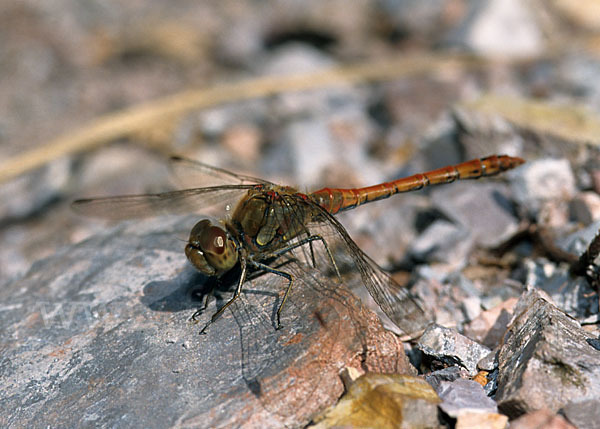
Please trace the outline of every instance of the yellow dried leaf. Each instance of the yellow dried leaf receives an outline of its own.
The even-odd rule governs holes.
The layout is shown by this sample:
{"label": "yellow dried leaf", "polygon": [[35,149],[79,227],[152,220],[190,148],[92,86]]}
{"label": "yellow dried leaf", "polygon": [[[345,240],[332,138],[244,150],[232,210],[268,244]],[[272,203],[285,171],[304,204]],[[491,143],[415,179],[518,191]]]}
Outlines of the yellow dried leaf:
{"label": "yellow dried leaf", "polygon": [[425,428],[437,426],[437,404],[441,402],[433,388],[421,378],[412,376],[395,374],[380,374],[368,373],[356,380],[337,404],[318,419],[314,419],[317,423],[313,428],[321,429],[334,427],[391,428],[407,427],[414,428]]}

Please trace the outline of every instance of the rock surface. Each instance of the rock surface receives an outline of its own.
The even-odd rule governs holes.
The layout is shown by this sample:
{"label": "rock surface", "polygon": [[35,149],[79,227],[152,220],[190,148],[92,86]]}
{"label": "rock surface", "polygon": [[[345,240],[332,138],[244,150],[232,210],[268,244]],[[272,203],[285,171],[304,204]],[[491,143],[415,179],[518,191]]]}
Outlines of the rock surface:
{"label": "rock surface", "polygon": [[482,344],[487,347],[492,348],[499,344],[504,334],[512,316],[514,307],[517,301],[517,298],[511,298],[488,310],[482,312],[465,327],[465,335]]}
{"label": "rock surface", "polygon": [[561,411],[572,424],[579,428],[596,429],[600,429],[600,398],[586,400],[570,402]]}
{"label": "rock surface", "polygon": [[510,429],[575,429],[575,427],[567,422],[564,418],[551,412],[547,409],[542,409],[540,410],[531,412],[522,416],[511,422]]}
{"label": "rock surface", "polygon": [[[314,413],[336,400],[343,390],[337,371],[414,373],[404,358],[403,346],[431,386],[473,378],[490,398],[529,398],[552,410],[531,411],[511,423],[528,427],[594,427],[598,400],[578,396],[581,378],[598,376],[592,367],[600,350],[597,279],[573,276],[557,249],[581,255],[600,228],[600,67],[598,41],[598,1],[420,0],[261,2],[246,0],[219,2],[180,1],[175,8],[158,1],[41,1],[0,2],[0,181],[25,167],[26,173],[0,184],[0,426],[227,426],[304,426]],[[305,189],[369,186],[494,153],[518,156],[528,161],[521,169],[494,177],[424,189],[345,212],[338,217],[360,248],[414,292],[429,317],[452,332],[436,331],[436,351],[430,356],[386,333],[336,282],[289,267],[300,279],[283,314],[284,329],[273,331],[274,314],[283,292],[282,280],[265,275],[254,278],[239,301],[201,337],[197,333],[216,308],[214,302],[194,326],[186,321],[201,303],[199,291],[217,285],[190,269],[181,251],[189,229],[187,219],[123,225],[107,232],[104,224],[72,215],[69,205],[74,198],[164,191],[168,182],[166,160],[173,153],[237,172]],[[556,306],[578,320],[583,329],[550,308],[514,313],[511,303],[533,286],[550,294]],[[456,427],[503,427],[508,415],[464,412],[455,420]],[[166,100],[180,101],[199,99],[178,113],[161,114],[150,121],[128,113],[165,108]],[[417,407],[400,408],[420,420],[448,426],[447,415],[430,404],[422,420]],[[191,174],[177,184],[177,190],[218,184]],[[285,77],[305,72],[307,84],[330,83],[303,91]],[[219,287],[217,306],[227,302],[234,273]],[[482,345],[493,350],[474,367]],[[550,239],[542,243],[542,229]]]}
{"label": "rock surface", "polygon": [[457,30],[456,43],[463,45],[482,55],[513,57],[527,57],[538,54],[543,51],[543,40],[542,33],[535,20],[533,12],[528,4],[513,0],[486,0],[472,4],[469,19],[465,20],[463,26]]}
{"label": "rock surface", "polygon": [[458,365],[467,370],[470,375],[474,376],[477,372],[476,366],[478,361],[490,353],[490,349],[475,342],[460,334],[454,330],[437,325],[431,325],[423,334],[419,340],[419,347],[423,353],[448,365]]}
{"label": "rock surface", "polygon": [[[327,280],[314,277],[308,282],[299,277],[282,316],[282,330],[274,330],[273,318],[284,287],[277,276],[261,275],[245,285],[241,299],[209,328],[206,335],[198,335],[199,328],[214,311],[214,303],[200,317],[200,326],[186,322],[199,303],[197,292],[211,285],[209,279],[195,272],[185,261],[178,238],[195,219],[189,218],[123,224],[36,263],[23,279],[3,286],[0,292],[1,307],[2,347],[0,425],[6,427],[47,425],[57,427],[85,425],[112,427],[162,427],[176,425],[210,427],[241,426],[281,427],[305,425],[316,412],[333,403],[344,390],[337,372],[348,365],[386,372],[411,372],[401,345],[344,287],[331,288]],[[221,293],[220,304],[231,295]]]}
{"label": "rock surface", "polygon": [[440,400],[431,386],[419,377],[393,374],[368,374],[355,381],[348,387],[348,391],[336,405],[323,416],[318,418],[317,424],[310,427],[317,429],[348,427],[407,428],[421,429],[438,427],[436,407]]}
{"label": "rock surface", "polygon": [[456,418],[464,414],[475,413],[497,413],[498,410],[495,401],[488,397],[480,384],[474,381],[465,379],[458,379],[452,382],[442,382],[438,391],[442,402],[439,407],[451,417]]}
{"label": "rock surface", "polygon": [[591,337],[576,321],[563,313],[538,291],[534,289],[524,294],[518,302],[514,312],[515,317],[510,325],[498,354],[499,372],[496,399],[502,412],[513,418],[525,413],[545,408],[555,412],[571,401],[597,398],[600,394],[600,388],[597,381],[600,376],[600,354],[585,341]]}

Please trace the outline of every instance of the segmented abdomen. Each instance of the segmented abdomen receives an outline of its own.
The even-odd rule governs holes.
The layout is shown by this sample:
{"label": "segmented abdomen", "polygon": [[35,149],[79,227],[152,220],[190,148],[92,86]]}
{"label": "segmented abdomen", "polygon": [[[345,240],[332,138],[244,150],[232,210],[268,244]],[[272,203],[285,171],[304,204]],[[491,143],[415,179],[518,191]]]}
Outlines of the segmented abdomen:
{"label": "segmented abdomen", "polygon": [[387,198],[395,194],[413,191],[429,186],[451,182],[461,179],[475,179],[480,177],[491,176],[518,166],[526,162],[521,158],[504,155],[495,155],[484,158],[471,160],[460,164],[445,167],[427,172],[368,187],[344,189],[336,188],[324,188],[311,193],[310,197],[318,204],[332,214],[353,208],[363,204]]}

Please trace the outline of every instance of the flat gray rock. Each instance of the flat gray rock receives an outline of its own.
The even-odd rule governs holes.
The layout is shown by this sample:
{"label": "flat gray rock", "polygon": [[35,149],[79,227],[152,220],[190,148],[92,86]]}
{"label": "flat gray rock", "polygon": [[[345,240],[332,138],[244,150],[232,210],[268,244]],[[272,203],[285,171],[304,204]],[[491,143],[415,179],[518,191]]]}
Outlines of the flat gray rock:
{"label": "flat gray rock", "polygon": [[518,221],[513,212],[509,187],[498,183],[486,182],[465,181],[456,183],[449,187],[440,187],[432,190],[432,200],[436,208],[453,221],[468,230],[475,244],[487,248],[496,247],[514,235],[518,229]]}
{"label": "flat gray rock", "polygon": [[467,413],[498,413],[497,406],[493,399],[489,398],[480,384],[472,380],[468,380],[463,378],[460,378],[453,381],[443,381],[438,391],[442,402],[439,406],[445,413],[454,418]]}
{"label": "flat gray rock", "polygon": [[[401,344],[391,333],[384,331],[374,315],[366,311],[344,287],[319,277],[303,275],[298,264],[290,263],[287,269],[296,275],[296,283],[282,317],[282,329],[274,330],[274,315],[284,290],[279,276],[261,275],[246,284],[241,298],[208,329],[206,336],[197,333],[215,310],[214,300],[195,326],[187,321],[199,304],[198,291],[214,285],[211,280],[194,271],[184,258],[181,239],[196,219],[191,217],[123,224],[36,263],[24,277],[0,289],[0,315],[2,358],[0,377],[3,393],[0,402],[0,427],[167,427],[174,426],[219,427],[259,426],[263,427],[304,426],[312,416],[334,402],[344,391],[338,372],[344,366],[365,366],[387,372],[410,372]],[[231,296],[229,292],[220,294],[220,306]],[[364,350],[373,351],[365,362]]]}

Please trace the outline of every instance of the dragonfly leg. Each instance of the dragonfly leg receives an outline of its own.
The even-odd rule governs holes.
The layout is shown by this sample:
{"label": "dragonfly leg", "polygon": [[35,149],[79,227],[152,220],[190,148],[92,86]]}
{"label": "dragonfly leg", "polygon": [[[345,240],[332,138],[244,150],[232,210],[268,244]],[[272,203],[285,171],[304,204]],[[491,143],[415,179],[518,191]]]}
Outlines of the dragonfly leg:
{"label": "dragonfly leg", "polygon": [[189,321],[193,322],[195,324],[199,323],[198,322],[197,317],[203,313],[206,308],[207,308],[209,299],[211,295],[210,293],[206,293],[203,305],[198,309],[194,313],[190,318]]}
{"label": "dragonfly leg", "polygon": [[240,295],[242,290],[242,286],[246,279],[247,267],[246,258],[240,258],[241,270],[240,278],[237,286],[233,296],[230,300],[213,314],[211,318],[202,329],[200,332],[201,335],[206,333],[206,330],[233,302],[238,299]]}
{"label": "dragonfly leg", "polygon": [[311,260],[314,268],[318,268],[317,267],[313,245],[312,241],[308,242],[311,256]]}
{"label": "dragonfly leg", "polygon": [[281,249],[273,253],[273,256],[279,256],[288,252],[298,247],[300,247],[308,243],[310,246],[313,261],[313,265],[316,267],[313,251],[312,244],[315,241],[320,241],[323,245],[325,249],[329,259],[332,265],[339,280],[341,280],[341,275],[338,268],[337,264],[326,241],[322,236],[318,235],[311,235],[311,236],[301,240],[291,245]]}
{"label": "dragonfly leg", "polygon": [[308,238],[312,238],[311,242],[310,242],[312,246],[312,241],[318,240],[321,241],[324,247],[332,265],[334,268],[337,277],[341,282],[341,275],[338,268],[337,264],[334,259],[329,247],[329,246],[326,241],[322,236],[318,235],[314,235]]}
{"label": "dragonfly leg", "polygon": [[252,265],[261,270],[281,276],[288,280],[288,285],[281,303],[278,308],[277,313],[277,323],[276,330],[281,328],[280,316],[283,308],[286,302],[292,287],[293,281],[293,276],[287,272],[275,269],[267,265],[254,261],[249,261]]}

